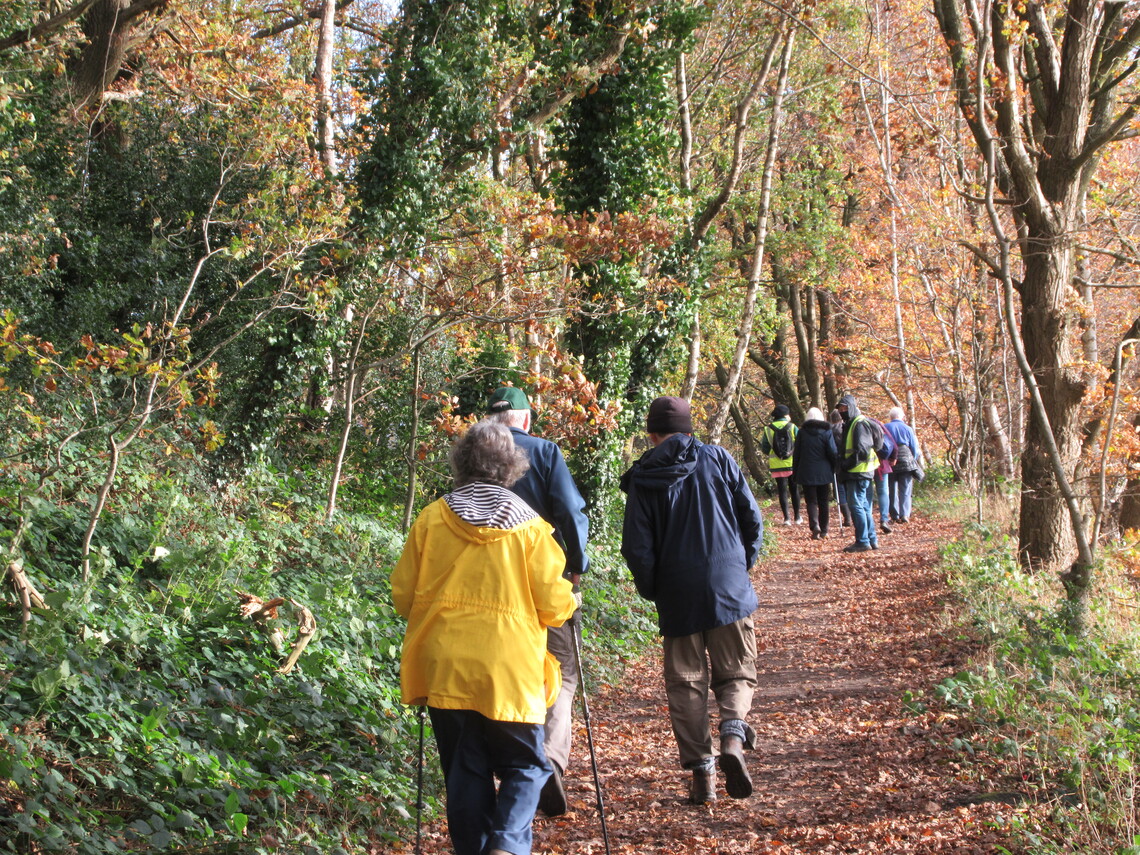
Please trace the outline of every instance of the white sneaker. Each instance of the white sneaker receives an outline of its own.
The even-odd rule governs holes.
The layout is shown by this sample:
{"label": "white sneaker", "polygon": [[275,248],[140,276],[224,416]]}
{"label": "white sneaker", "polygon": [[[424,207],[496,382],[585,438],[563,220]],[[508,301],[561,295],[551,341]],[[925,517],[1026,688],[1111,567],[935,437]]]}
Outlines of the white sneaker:
{"label": "white sneaker", "polygon": [[784,526],[789,526],[793,524],[792,520],[787,518],[785,518],[783,522]]}

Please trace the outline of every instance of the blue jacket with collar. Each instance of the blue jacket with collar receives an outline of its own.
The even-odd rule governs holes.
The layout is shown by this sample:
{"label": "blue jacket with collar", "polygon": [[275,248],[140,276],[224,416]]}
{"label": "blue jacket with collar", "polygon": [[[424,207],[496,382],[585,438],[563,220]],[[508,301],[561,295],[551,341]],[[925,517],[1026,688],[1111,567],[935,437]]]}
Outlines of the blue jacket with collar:
{"label": "blue jacket with collar", "polygon": [[554,442],[533,436],[518,428],[510,427],[515,446],[525,450],[531,466],[524,476],[510,488],[555,529],[554,536],[566,555],[566,574],[581,574],[588,570],[589,561],[585,551],[588,534],[588,521],[584,511],[585,503],[573,480],[561,451]]}

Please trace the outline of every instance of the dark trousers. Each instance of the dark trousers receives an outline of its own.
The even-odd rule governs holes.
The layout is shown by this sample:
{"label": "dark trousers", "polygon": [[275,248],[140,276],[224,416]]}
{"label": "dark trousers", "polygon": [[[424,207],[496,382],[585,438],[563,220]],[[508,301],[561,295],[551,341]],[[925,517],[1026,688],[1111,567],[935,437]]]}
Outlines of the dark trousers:
{"label": "dark trousers", "polygon": [[784,477],[774,478],[777,488],[780,505],[785,520],[794,518],[789,513],[789,491],[791,496],[791,505],[795,520],[800,519],[800,503],[799,486],[792,477]]}
{"label": "dark trousers", "polygon": [[831,483],[819,485],[802,485],[802,489],[811,533],[827,536],[829,528],[829,503]]}
{"label": "dark trousers", "polygon": [[844,482],[837,478],[832,482],[836,492],[836,502],[840,512],[840,526],[850,525],[851,521]]}
{"label": "dark trousers", "polygon": [[[522,855],[531,852],[532,825],[542,787],[551,773],[543,749],[543,726],[492,720],[471,710],[451,710],[428,707],[445,779],[448,828],[456,855],[478,855],[495,848]],[[501,780],[496,793],[495,776]]]}

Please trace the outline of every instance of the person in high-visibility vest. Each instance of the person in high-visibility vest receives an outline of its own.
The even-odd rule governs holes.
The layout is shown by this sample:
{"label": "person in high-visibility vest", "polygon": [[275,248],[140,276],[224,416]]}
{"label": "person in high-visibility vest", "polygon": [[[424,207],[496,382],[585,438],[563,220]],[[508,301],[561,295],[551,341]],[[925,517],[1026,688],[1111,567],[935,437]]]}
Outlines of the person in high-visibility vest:
{"label": "person in high-visibility vest", "polygon": [[874,474],[880,463],[877,451],[882,442],[882,436],[877,424],[861,415],[855,397],[849,394],[842,397],[837,407],[843,419],[844,425],[841,447],[841,469],[856,540],[844,549],[845,552],[861,552],[879,548],[873,513]]}
{"label": "person in high-visibility vest", "polygon": [[800,512],[800,497],[799,484],[793,477],[793,455],[798,429],[791,419],[789,406],[784,405],[776,405],[772,412],[772,422],[764,428],[760,438],[760,450],[768,456],[768,467],[777,488],[784,525],[800,524],[802,520]]}

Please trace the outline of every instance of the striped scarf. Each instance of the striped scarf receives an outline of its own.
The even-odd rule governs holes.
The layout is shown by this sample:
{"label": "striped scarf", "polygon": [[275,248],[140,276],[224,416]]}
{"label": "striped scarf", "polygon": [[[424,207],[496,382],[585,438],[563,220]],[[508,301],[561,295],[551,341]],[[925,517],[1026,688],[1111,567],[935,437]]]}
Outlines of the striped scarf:
{"label": "striped scarf", "polygon": [[537,517],[536,512],[520,498],[505,488],[487,483],[471,483],[457,489],[443,497],[452,511],[464,521],[475,526],[508,530]]}

